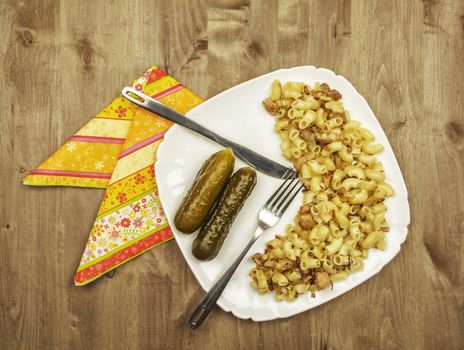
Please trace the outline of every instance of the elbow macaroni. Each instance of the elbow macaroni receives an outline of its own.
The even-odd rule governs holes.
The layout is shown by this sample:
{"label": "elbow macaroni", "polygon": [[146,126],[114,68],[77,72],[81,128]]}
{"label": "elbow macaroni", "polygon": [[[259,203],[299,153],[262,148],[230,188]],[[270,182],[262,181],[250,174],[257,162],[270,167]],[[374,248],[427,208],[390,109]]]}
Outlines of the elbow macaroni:
{"label": "elbow macaroni", "polygon": [[384,249],[386,245],[384,237],[389,228],[385,218],[386,209],[384,198],[394,195],[394,189],[386,182],[382,165],[375,156],[383,150],[383,146],[375,142],[375,138],[370,131],[360,126],[359,122],[351,119],[340,100],[341,95],[326,84],[317,83],[314,89],[303,83],[287,82],[282,86],[276,79],[272,84],[270,98],[280,109],[274,110],[264,104],[269,113],[276,117],[275,130],[280,135],[282,154],[293,162],[305,187],[303,203],[292,225],[287,225],[284,235],[267,242],[265,252],[252,255],[256,265],[250,272],[252,287],[262,294],[273,290],[277,300],[293,300],[302,294],[330,287],[331,282],[345,279],[348,275],[362,269],[370,248]]}

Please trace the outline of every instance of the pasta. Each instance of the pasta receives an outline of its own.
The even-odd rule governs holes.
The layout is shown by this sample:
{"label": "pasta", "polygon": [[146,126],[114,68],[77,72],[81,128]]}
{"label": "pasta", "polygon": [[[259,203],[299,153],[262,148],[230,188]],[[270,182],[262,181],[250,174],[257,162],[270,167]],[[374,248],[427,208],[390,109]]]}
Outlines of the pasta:
{"label": "pasta", "polygon": [[272,83],[270,97],[263,101],[264,108],[276,118],[275,129],[281,140],[280,146],[284,156],[292,161],[305,188],[302,205],[292,224],[286,226],[285,235],[278,235],[266,244],[265,252],[252,255],[256,266],[250,271],[252,287],[261,293],[274,292],[277,300],[293,300],[309,291],[313,296],[316,291],[330,287],[333,281],[343,280],[351,273],[361,270],[370,248],[385,249],[386,245],[384,237],[389,228],[385,218],[387,208],[383,201],[394,194],[394,189],[386,182],[382,164],[376,159],[376,154],[383,151],[383,146],[375,141],[373,134],[351,118],[343,106],[340,93],[324,83],[317,83],[313,89],[301,82],[287,82],[283,85],[277,80]]}

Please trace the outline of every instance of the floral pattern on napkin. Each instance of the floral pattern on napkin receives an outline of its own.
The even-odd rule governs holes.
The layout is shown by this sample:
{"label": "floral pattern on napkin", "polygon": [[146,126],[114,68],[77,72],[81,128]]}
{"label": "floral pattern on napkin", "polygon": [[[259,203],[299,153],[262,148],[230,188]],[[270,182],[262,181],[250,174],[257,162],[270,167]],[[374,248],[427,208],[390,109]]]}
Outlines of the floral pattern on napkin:
{"label": "floral pattern on napkin", "polygon": [[166,227],[167,223],[157,192],[151,192],[132,203],[119,209],[108,215],[96,220],[87,243],[82,259],[82,264],[85,265],[93,260],[98,259],[115,249],[133,241],[144,237],[157,229]]}

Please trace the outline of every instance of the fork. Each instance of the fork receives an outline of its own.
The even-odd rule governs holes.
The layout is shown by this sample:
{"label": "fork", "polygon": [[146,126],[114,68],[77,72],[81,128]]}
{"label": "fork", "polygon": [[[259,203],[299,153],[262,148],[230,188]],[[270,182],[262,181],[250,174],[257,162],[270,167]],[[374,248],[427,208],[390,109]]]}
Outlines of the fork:
{"label": "fork", "polygon": [[258,226],[252,238],[231,266],[224,273],[210,290],[203,298],[192,314],[189,319],[188,324],[191,329],[196,329],[202,324],[214,306],[246,254],[261,234],[267,229],[275,225],[279,220],[290,204],[303,187],[298,178],[293,178],[289,173],[285,180],[271,196],[259,212],[258,217]]}

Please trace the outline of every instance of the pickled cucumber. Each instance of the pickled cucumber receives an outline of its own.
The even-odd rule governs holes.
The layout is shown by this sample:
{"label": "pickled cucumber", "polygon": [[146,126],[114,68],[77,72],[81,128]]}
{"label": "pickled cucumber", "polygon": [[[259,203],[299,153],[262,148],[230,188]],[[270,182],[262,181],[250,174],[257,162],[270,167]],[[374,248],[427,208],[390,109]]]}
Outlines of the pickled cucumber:
{"label": "pickled cucumber", "polygon": [[237,215],[256,184],[256,174],[255,170],[249,167],[245,167],[238,170],[229,180],[217,202],[200,231],[192,246],[192,252],[195,257],[200,260],[209,260],[213,258],[218,254],[229,231]]}
{"label": "pickled cucumber", "polygon": [[201,226],[210,210],[226,184],[234,168],[235,157],[231,149],[225,149],[214,154],[205,161],[199,171],[190,189],[182,201],[175,215],[174,222],[175,227],[180,231],[187,234],[193,233]]}

